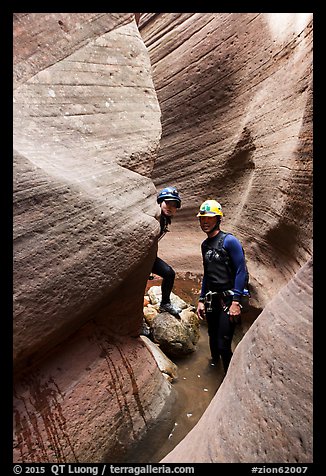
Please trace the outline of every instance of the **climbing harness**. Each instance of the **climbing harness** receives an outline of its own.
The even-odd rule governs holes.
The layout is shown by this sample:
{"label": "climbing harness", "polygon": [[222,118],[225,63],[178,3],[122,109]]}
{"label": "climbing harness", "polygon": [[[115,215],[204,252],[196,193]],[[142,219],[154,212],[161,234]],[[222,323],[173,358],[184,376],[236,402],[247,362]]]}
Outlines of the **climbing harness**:
{"label": "climbing harness", "polygon": [[[227,291],[217,292],[208,291],[204,297],[204,302],[206,305],[206,311],[208,312],[212,312],[212,306],[213,296],[215,295],[219,297],[220,297],[220,301],[223,311],[228,313],[229,307],[230,306],[227,306],[222,298],[228,296],[233,296],[234,294],[235,293],[231,290],[225,290]],[[243,306],[242,305],[239,301],[239,305],[242,310]]]}

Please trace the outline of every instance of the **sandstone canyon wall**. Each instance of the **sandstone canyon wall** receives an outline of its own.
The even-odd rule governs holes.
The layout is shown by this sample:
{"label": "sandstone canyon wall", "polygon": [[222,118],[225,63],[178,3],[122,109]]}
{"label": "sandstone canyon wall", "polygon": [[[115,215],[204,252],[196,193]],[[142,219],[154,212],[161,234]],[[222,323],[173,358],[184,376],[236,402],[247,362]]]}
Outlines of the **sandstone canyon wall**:
{"label": "sandstone canyon wall", "polygon": [[309,260],[294,277],[268,304],[236,348],[227,374],[216,394],[200,420],[187,436],[161,461],[165,463],[222,463],[275,463],[279,462],[302,463],[311,463],[313,459],[313,424],[312,405],[313,393],[312,370],[312,260]]}
{"label": "sandstone canyon wall", "polygon": [[153,78],[162,112],[162,137],[152,176],[157,187],[173,184],[177,186],[183,199],[183,206],[173,223],[173,231],[160,244],[162,257],[168,259],[182,272],[201,270],[200,244],[204,237],[197,223],[196,214],[202,201],[212,197],[222,204],[224,213],[223,228],[236,234],[246,249],[255,295],[261,305],[266,304],[309,258],[312,252],[312,14],[220,13],[160,13],[141,15],[140,32],[148,48],[153,69]]}
{"label": "sandstone canyon wall", "polygon": [[161,374],[152,356],[139,338],[145,285],[155,256],[159,226],[156,217],[158,209],[155,199],[156,190],[150,177],[161,133],[160,110],[152,81],[150,61],[132,14],[38,14],[14,14],[14,308],[15,428],[14,461],[74,462],[114,461],[155,422],[173,399],[173,389]]}
{"label": "sandstone canyon wall", "polygon": [[[268,305],[237,350],[229,374],[202,419],[187,437],[162,462],[245,462],[312,461],[312,295],[312,264],[306,264],[312,253],[312,14],[159,13],[141,15],[140,30],[150,54],[153,70],[153,77],[162,112],[162,138],[152,177],[157,187],[175,184],[183,198],[183,205],[172,226],[173,230],[160,244],[160,255],[174,265],[180,275],[198,275],[202,269],[200,243],[205,237],[200,230],[195,216],[202,201],[212,197],[222,203],[224,214],[222,228],[235,233],[245,247],[254,301],[260,308]],[[299,278],[282,291],[283,287],[297,272]]]}
{"label": "sandstone canyon wall", "polygon": [[[239,454],[227,455],[220,436],[207,426],[215,445],[209,447],[201,421],[166,461],[185,461],[186,449],[201,441],[193,455],[193,461],[257,461],[262,454],[264,461],[301,461],[311,460],[311,264],[304,266],[312,254],[312,14],[161,13],[140,15],[139,32],[132,14],[15,14],[14,21],[14,268],[15,461],[85,462],[116,461],[169,410],[174,397],[171,385],[162,377],[151,355],[138,337],[142,316],[143,292],[157,248],[158,226],[155,200],[156,186],[177,185],[184,203],[171,227],[172,231],[160,243],[160,255],[168,260],[179,275],[201,273],[200,243],[204,237],[194,216],[202,200],[210,197],[220,200],[225,214],[223,228],[236,234],[246,248],[255,306],[267,307],[235,352],[230,372],[205,415],[220,426],[233,426],[235,417],[241,420],[230,437]],[[246,401],[250,392],[256,397],[243,415],[243,406],[226,405],[230,393]],[[289,389],[301,372],[305,377],[301,394],[302,408]],[[283,311],[284,294],[299,296],[302,308]],[[246,445],[242,445],[245,432],[258,417],[258,422]],[[259,456],[252,447],[264,439],[272,443],[270,452],[262,442]],[[297,312],[300,316],[300,331],[296,338],[292,335]],[[301,417],[304,421],[305,437],[295,429]],[[276,449],[279,435],[289,445]],[[281,415],[292,405],[288,420],[282,422]],[[277,413],[278,428],[270,424]],[[295,428],[290,436],[285,427]]]}

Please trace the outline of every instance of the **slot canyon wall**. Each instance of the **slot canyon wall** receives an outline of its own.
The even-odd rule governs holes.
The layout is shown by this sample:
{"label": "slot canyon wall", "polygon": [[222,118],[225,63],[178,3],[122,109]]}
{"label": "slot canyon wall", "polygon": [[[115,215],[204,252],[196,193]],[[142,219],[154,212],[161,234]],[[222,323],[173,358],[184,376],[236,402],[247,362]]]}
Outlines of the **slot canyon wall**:
{"label": "slot canyon wall", "polygon": [[208,407],[197,424],[175,448],[161,460],[165,463],[273,463],[279,462],[300,463],[313,463],[313,420],[312,403],[313,399],[312,362],[312,283],[313,277],[312,260],[309,260],[266,306],[236,348],[226,376]]}
{"label": "slot canyon wall", "polygon": [[312,65],[312,14],[273,14],[251,13],[245,14],[157,13],[141,15],[139,24],[141,34],[148,48],[153,69],[153,78],[162,112],[162,138],[152,176],[157,187],[172,185],[177,187],[183,199],[183,205],[172,226],[172,231],[159,245],[160,256],[175,267],[179,275],[192,276],[202,269],[200,243],[206,237],[200,230],[196,217],[201,202],[209,198],[217,199],[222,205],[224,214],[222,229],[235,233],[245,247],[250,274],[253,303],[265,309],[237,348],[225,380],[200,421],[185,439],[161,461],[166,462],[312,462],[312,142]]}
{"label": "slot canyon wall", "polygon": [[174,398],[174,389],[161,374],[152,355],[139,338],[142,317],[144,288],[156,253],[159,229],[155,187],[150,177],[161,134],[160,109],[152,82],[150,60],[132,14],[37,14],[14,14],[14,334],[14,462],[76,462],[117,461],[162,415],[166,418]]}
{"label": "slot canyon wall", "polygon": [[251,13],[245,14],[159,13],[141,15],[139,25],[141,34],[149,50],[153,71],[153,78],[162,113],[162,138],[152,174],[155,185],[159,188],[169,184],[177,186],[183,199],[183,205],[172,226],[173,231],[160,244],[162,257],[166,256],[180,273],[201,271],[200,243],[205,237],[199,227],[196,217],[200,204],[209,197],[221,202],[225,217],[222,224],[225,229],[236,234],[245,247],[255,293],[260,304],[265,305],[311,256],[312,244],[312,14],[279,14]]}
{"label": "slot canyon wall", "polygon": [[[14,14],[14,366],[15,370],[14,411],[14,462],[114,462],[165,415],[167,419],[174,399],[173,387],[161,374],[151,354],[139,338],[144,289],[156,253],[159,230],[155,188],[176,184],[183,198],[183,205],[159,250],[180,275],[201,273],[200,243],[204,238],[195,217],[200,203],[208,197],[221,201],[225,215],[223,228],[237,235],[246,249],[255,305],[266,308],[237,349],[230,372],[207,411],[207,417],[219,418],[221,404],[230,425],[238,413],[225,402],[236,381],[244,401],[254,378],[263,385],[264,364],[274,365],[267,392],[257,395],[244,420],[244,428],[274,397],[274,384],[283,383],[284,406],[277,401],[268,413],[268,426],[256,429],[255,442],[275,438],[274,423],[283,412],[293,412],[288,421],[293,425],[303,417],[305,438],[294,432],[287,440],[287,447],[262,452],[264,461],[311,461],[311,264],[305,265],[312,255],[312,14],[141,14],[137,28],[133,13]],[[286,317],[278,311],[278,300],[282,300],[288,282],[290,296],[301,295],[303,334],[295,336],[293,324],[300,310],[289,308]],[[234,455],[226,456],[215,434],[216,450],[208,455],[204,441],[192,458],[207,461],[233,461]],[[290,384],[301,373],[306,376],[300,405],[292,393]],[[265,344],[248,375],[252,339],[262,338]],[[253,454],[250,442],[240,450],[239,461],[249,461]],[[298,343],[303,335],[305,342],[305,360],[295,353]],[[203,431],[200,421],[188,437],[195,442]],[[169,460],[183,461],[184,444]],[[294,366],[283,366],[288,356],[295,360]],[[265,322],[268,313],[274,316],[269,325]],[[280,338],[287,322],[286,339]],[[242,439],[234,434],[233,444]],[[275,340],[267,338],[274,331]]]}

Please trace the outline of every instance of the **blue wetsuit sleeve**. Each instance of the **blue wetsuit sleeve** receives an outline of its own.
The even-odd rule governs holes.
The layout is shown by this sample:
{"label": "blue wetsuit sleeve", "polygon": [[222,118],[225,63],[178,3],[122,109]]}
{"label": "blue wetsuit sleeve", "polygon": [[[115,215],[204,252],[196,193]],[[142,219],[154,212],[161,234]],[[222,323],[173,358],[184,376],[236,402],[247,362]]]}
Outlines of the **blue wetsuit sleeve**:
{"label": "blue wetsuit sleeve", "polygon": [[233,235],[230,234],[225,237],[224,243],[224,248],[227,250],[232,261],[236,272],[235,277],[235,281],[233,290],[236,298],[242,295],[245,285],[246,277],[246,266],[244,253],[241,244],[237,238]]}

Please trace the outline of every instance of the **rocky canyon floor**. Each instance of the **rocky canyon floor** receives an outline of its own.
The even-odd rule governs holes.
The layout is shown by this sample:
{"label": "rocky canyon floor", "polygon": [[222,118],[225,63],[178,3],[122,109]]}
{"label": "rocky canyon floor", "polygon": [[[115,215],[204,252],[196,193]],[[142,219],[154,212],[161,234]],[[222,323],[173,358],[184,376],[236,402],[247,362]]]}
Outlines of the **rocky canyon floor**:
{"label": "rocky canyon floor", "polygon": [[[170,359],[178,366],[178,376],[172,384],[177,391],[177,400],[173,412],[173,421],[167,421],[156,428],[149,436],[148,440],[142,442],[138,447],[133,449],[124,459],[123,463],[157,463],[173,449],[190,431],[196,424],[208,406],[223,380],[224,374],[221,363],[215,367],[210,365],[210,356],[206,323],[202,321],[200,329],[200,338],[197,345],[196,351],[183,357]],[[198,279],[176,279],[173,292],[190,304],[196,306],[200,285]],[[237,327],[233,342],[233,350],[257,316],[257,311],[253,311],[243,315],[241,324]],[[160,285],[161,280],[156,278],[148,283],[150,287]]]}

